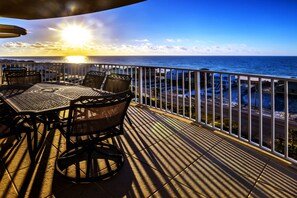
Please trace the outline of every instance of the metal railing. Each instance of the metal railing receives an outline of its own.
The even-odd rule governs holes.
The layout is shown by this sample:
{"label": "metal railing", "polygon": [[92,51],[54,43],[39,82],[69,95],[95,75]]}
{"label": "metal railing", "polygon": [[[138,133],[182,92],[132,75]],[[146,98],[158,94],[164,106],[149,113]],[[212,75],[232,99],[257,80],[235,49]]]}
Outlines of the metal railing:
{"label": "metal railing", "polygon": [[[154,67],[129,65],[107,64],[60,64],[48,63],[17,62],[13,63],[1,63],[2,67],[25,67],[29,70],[36,70],[42,72],[42,81],[62,81],[80,84],[88,70],[105,71],[108,73],[118,73],[130,75],[132,78],[131,88],[135,94],[135,102],[189,119],[212,129],[218,130],[231,136],[235,137],[292,162],[297,164],[297,79],[280,77],[237,73],[202,70],[194,70],[176,68]],[[0,75],[2,79],[2,70],[0,70]]]}

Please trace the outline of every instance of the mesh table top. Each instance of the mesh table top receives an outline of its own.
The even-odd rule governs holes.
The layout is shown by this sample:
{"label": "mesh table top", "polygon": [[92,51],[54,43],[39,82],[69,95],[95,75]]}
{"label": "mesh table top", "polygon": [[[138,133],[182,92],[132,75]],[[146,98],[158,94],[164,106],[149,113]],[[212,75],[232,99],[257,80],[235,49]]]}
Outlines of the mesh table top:
{"label": "mesh table top", "polygon": [[81,96],[102,96],[110,93],[101,90],[83,86],[68,85],[62,84],[38,83],[32,86],[0,86],[0,97],[18,113],[40,113],[68,108],[71,100],[79,98]]}

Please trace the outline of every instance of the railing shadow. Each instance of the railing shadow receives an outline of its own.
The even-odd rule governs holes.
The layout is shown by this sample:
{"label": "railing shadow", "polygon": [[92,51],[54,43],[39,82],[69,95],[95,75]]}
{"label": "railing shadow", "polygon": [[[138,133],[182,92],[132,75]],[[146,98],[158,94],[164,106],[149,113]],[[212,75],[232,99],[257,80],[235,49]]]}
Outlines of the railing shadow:
{"label": "railing shadow", "polygon": [[[75,184],[62,177],[55,169],[55,161],[59,154],[65,147],[62,135],[56,131],[51,131],[47,133],[45,142],[38,163],[32,163],[28,166],[21,165],[28,157],[28,152],[21,153],[20,162],[11,161],[21,149],[20,146],[24,144],[24,138],[16,145],[13,139],[1,143],[0,155],[4,166],[8,166],[12,163],[17,163],[12,171],[8,171],[13,183],[8,184],[1,193],[8,195],[9,189],[15,184],[19,197],[45,197],[49,196],[60,197],[79,197],[83,196],[94,197],[146,197],[152,195],[167,197],[197,197],[202,196],[225,197],[246,197],[250,195],[257,195],[263,197],[275,194],[290,197],[296,188],[297,174],[286,170],[280,165],[273,163],[270,158],[232,140],[215,134],[203,128],[189,124],[181,125],[179,120],[143,108],[131,107],[138,108],[130,112],[133,125],[131,126],[125,121],[125,134],[120,137],[114,137],[108,141],[121,148],[126,154],[126,160],[121,170],[109,180],[82,184]],[[5,169],[0,167],[0,181],[3,177]],[[266,190],[275,186],[272,192]]]}
{"label": "railing shadow", "polygon": [[[172,178],[182,178],[176,180],[197,192],[209,196],[248,196],[253,188],[269,160],[268,158],[247,148],[240,144],[230,140],[216,136],[216,135],[206,131],[206,129],[200,130],[190,125],[186,132],[182,131],[185,129],[177,130],[173,123],[167,122],[162,119],[158,119],[160,115],[150,112],[149,115],[151,122],[155,122],[155,126],[159,133],[168,133],[168,129],[172,134],[160,139],[158,143],[165,146],[154,147],[155,145],[149,146],[143,151],[134,152],[134,157]],[[167,140],[176,137],[189,146],[198,153],[195,159],[184,167],[179,162],[187,159],[189,155],[189,151],[182,148]],[[185,174],[181,174],[185,169],[190,167],[193,164],[199,164],[203,174],[194,172],[191,175],[187,174],[187,177],[183,178]],[[175,191],[175,196],[186,195],[188,191],[178,192],[174,189],[169,189],[170,183],[167,187],[168,195]],[[172,172],[176,171],[174,175],[167,174],[173,164],[177,164],[179,167]],[[168,147],[178,149],[178,156],[172,157],[172,150],[168,152]],[[141,124],[142,116],[137,115],[133,116],[133,123],[137,123],[139,118]],[[224,146],[220,150],[213,150],[219,144]],[[155,136],[147,131],[140,131],[150,136]],[[225,183],[222,178],[226,178],[232,182]],[[201,182],[201,187],[197,186],[197,179]],[[144,136],[138,136],[145,145],[145,140],[141,139]],[[159,148],[159,150],[151,149],[151,147]],[[221,183],[212,182],[212,180],[217,181],[221,181]],[[212,142],[211,147],[206,143]],[[227,144],[223,145],[222,141],[227,142]],[[208,163],[212,163],[210,167]],[[178,168],[182,169],[178,172]],[[145,125],[151,125],[147,123]],[[142,126],[142,129],[146,127]],[[134,144],[130,142],[129,144]]]}

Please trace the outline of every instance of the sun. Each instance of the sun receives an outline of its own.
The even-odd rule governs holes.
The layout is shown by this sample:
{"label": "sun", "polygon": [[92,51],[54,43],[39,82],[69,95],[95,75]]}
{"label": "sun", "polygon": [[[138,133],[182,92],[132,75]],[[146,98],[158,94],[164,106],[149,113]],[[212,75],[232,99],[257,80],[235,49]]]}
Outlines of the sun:
{"label": "sun", "polygon": [[91,39],[92,37],[91,32],[88,28],[81,25],[65,25],[61,30],[61,35],[63,42],[71,47],[82,47],[88,43]]}

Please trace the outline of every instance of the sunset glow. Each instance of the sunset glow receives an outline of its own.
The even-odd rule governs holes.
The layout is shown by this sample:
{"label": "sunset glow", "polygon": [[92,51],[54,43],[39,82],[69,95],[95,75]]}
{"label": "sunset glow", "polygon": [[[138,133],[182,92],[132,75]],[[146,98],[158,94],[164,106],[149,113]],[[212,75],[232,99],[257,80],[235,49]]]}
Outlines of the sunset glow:
{"label": "sunset glow", "polygon": [[66,44],[72,47],[81,47],[85,45],[90,41],[92,37],[91,35],[91,31],[87,29],[87,28],[80,25],[67,25],[69,26],[65,26],[61,31],[61,35],[62,39],[65,43]]}

